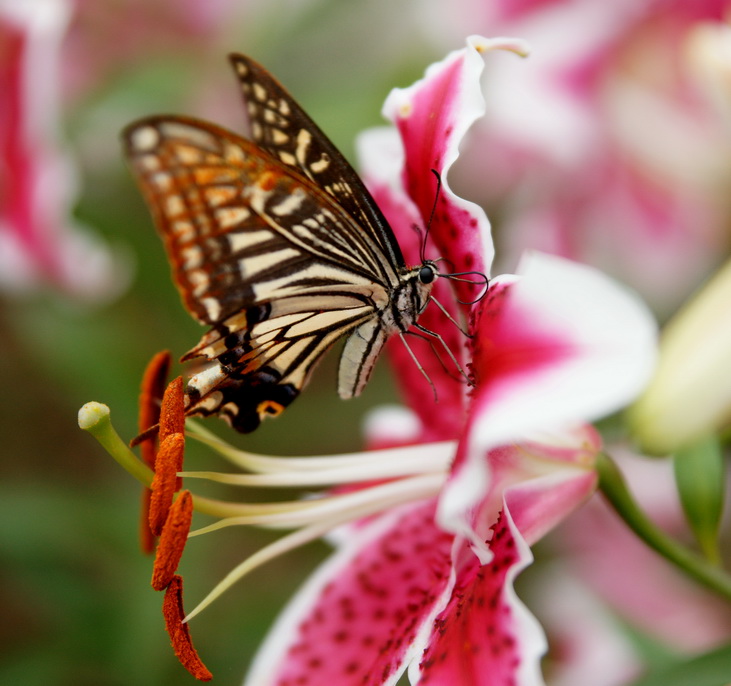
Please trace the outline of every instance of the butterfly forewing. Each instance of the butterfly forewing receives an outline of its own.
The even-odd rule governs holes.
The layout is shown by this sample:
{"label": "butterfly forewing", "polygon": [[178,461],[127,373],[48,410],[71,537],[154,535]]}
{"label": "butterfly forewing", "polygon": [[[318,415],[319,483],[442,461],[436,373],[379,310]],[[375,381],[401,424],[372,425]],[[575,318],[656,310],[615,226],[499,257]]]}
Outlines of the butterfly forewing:
{"label": "butterfly forewing", "polygon": [[244,307],[291,293],[302,295],[337,286],[357,288],[373,281],[388,288],[398,277],[361,230],[327,195],[314,188],[308,180],[294,176],[252,143],[213,125],[186,118],[154,117],[130,126],[125,133],[126,149],[168,249],[176,281],[190,310],[202,321],[211,325]]}
{"label": "butterfly forewing", "polygon": [[238,77],[243,92],[253,140],[261,147],[290,167],[298,170],[335,198],[338,204],[360,225],[366,228],[395,267],[404,267],[403,256],[393,233],[380,210],[356,172],[328,138],[271,74],[254,60],[239,54],[231,54],[230,59]]}

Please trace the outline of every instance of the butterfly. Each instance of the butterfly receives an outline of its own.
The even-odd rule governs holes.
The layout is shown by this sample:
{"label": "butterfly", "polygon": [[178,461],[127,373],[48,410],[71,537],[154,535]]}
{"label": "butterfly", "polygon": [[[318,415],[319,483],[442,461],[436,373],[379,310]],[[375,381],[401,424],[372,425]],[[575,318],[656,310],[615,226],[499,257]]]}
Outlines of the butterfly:
{"label": "butterfly", "polygon": [[122,133],[125,153],[163,239],[176,285],[190,314],[210,329],[182,361],[200,358],[210,364],[189,379],[186,389],[186,415],[193,416],[219,415],[240,432],[254,431],[265,417],[278,415],[298,396],[321,357],[339,339],[347,337],[339,362],[338,391],[343,399],[360,395],[387,340],[394,335],[403,336],[426,308],[434,282],[440,275],[436,262],[422,258],[419,265],[407,266],[393,231],[358,175],[326,136],[271,74],[250,58],[235,53],[229,57],[245,99],[251,134],[250,140],[208,122],[182,116],[151,116],[130,124]]}

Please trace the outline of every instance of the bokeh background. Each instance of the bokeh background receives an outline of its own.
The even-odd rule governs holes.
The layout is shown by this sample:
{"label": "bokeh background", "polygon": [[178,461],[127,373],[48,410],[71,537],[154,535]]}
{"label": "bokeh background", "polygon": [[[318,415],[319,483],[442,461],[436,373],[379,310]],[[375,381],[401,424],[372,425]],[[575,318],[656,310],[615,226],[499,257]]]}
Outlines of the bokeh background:
{"label": "bokeh background", "polygon": [[[726,3],[580,0],[543,2],[375,0],[0,0],[0,335],[0,427],[2,470],[0,493],[0,683],[108,686],[127,684],[180,684],[189,679],[171,655],[160,612],[161,597],[149,587],[151,560],[140,555],[136,535],[140,489],[76,424],[76,410],[89,399],[108,403],[121,436],[135,435],[136,398],[143,366],[154,352],[168,347],[177,358],[196,343],[202,331],[180,306],[159,239],[120,155],[119,130],[132,119],[154,113],[186,113],[240,130],[244,112],[225,55],[243,51],[269,67],[351,160],[358,131],[381,123],[380,107],[391,87],[408,85],[471,33],[515,35],[532,41],[537,51],[523,63],[514,56],[489,56],[485,83],[489,115],[465,148],[451,185],[485,206],[496,230],[500,271],[511,270],[524,247],[547,249],[598,265],[640,291],[663,320],[728,254],[729,104],[692,36],[706,21],[720,27]],[[219,684],[236,684],[277,610],[327,551],[325,544],[314,544],[258,571],[192,623],[195,644]],[[370,408],[399,400],[386,360],[362,397],[344,404],[335,394],[336,354],[331,354],[297,404],[250,436],[237,437],[213,420],[208,424],[243,448],[273,454],[313,454],[355,450],[362,445],[362,423]],[[182,563],[189,606],[240,560],[271,538],[255,531],[227,530],[192,541]],[[45,175],[44,192],[30,201],[24,178]],[[193,469],[204,463],[193,446],[187,462]]]}

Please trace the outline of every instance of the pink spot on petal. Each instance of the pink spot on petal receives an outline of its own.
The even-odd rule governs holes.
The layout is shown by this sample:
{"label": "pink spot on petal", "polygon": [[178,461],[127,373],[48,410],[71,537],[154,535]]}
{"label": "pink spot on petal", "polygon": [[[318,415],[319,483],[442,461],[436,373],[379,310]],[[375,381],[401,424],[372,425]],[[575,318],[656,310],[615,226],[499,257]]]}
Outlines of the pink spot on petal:
{"label": "pink spot on petal", "polygon": [[403,669],[405,653],[448,582],[451,559],[452,536],[437,529],[434,520],[435,503],[431,501],[408,509],[392,528],[366,546],[326,584],[308,618],[300,623],[297,635],[281,659],[277,680],[271,681],[279,686],[290,684],[353,686],[376,686]]}

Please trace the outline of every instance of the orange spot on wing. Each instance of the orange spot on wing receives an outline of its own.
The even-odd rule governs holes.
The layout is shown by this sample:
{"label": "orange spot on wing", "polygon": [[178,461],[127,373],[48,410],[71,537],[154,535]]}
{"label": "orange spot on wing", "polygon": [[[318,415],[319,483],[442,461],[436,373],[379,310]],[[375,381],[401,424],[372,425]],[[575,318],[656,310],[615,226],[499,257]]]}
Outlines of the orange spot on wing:
{"label": "orange spot on wing", "polygon": [[266,400],[257,405],[257,412],[261,415],[277,416],[283,412],[284,406],[277,402],[272,400]]}
{"label": "orange spot on wing", "polygon": [[167,588],[163,605],[163,613],[167,631],[170,637],[173,649],[180,663],[197,679],[203,681],[208,681],[212,679],[212,674],[204,665],[193,645],[188,626],[182,622],[185,615],[183,607],[182,588],[182,577],[175,575]]}
{"label": "orange spot on wing", "polygon": [[265,191],[269,191],[273,190],[276,184],[278,179],[278,175],[272,172],[263,172],[257,180],[257,184],[261,189]]}
{"label": "orange spot on wing", "polygon": [[199,185],[205,186],[213,184],[217,180],[219,175],[217,171],[212,168],[206,168],[198,168],[194,170],[195,182]]}

